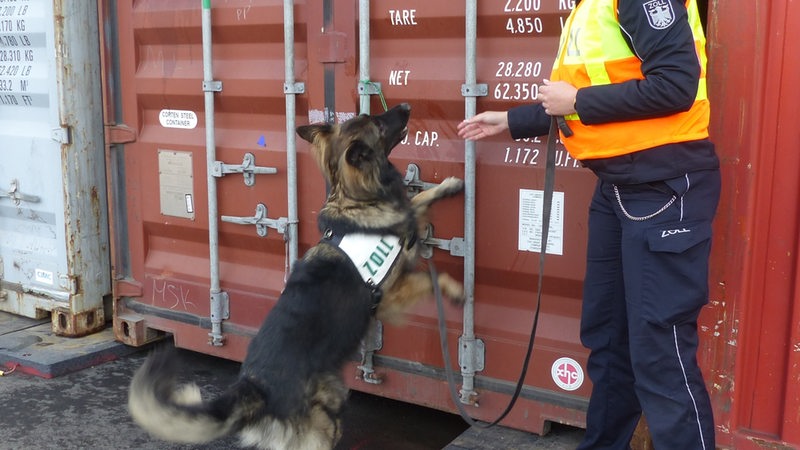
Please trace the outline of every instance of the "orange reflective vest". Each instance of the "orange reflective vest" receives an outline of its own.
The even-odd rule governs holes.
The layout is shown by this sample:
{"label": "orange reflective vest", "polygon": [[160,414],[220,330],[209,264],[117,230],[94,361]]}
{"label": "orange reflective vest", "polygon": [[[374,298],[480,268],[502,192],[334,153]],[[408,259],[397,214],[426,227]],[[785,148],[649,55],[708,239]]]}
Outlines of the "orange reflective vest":
{"label": "orange reflective vest", "polygon": [[[701,70],[701,76],[694,104],[689,111],[657,118],[589,125],[582,124],[577,113],[564,117],[575,134],[568,138],[562,135],[562,141],[571,155],[577,160],[613,157],[667,144],[708,138],[709,106],[706,88],[706,64],[705,39],[695,0],[686,0],[686,6]],[[631,50],[624,39],[620,30],[617,15],[617,0],[582,1],[573,9],[562,32],[560,48],[551,76],[554,81],[563,80],[578,88],[622,82],[635,79],[644,79],[641,69],[641,62]]]}

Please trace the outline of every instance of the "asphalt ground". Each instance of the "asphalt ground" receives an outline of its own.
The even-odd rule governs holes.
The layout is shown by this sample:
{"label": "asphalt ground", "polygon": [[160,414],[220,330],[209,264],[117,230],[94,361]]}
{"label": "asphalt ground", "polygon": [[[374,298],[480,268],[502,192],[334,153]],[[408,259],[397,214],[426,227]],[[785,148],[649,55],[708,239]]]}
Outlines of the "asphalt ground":
{"label": "asphalt ground", "polygon": [[[73,351],[87,366],[67,365],[63,374],[48,378],[24,369],[13,370],[16,363],[0,360],[0,369],[4,372],[0,379],[0,449],[50,450],[97,449],[213,449],[222,450],[239,448],[235,436],[200,446],[170,444],[151,437],[131,420],[127,411],[127,391],[132,374],[144,361],[149,350],[136,350],[113,343],[97,344],[101,339],[91,338],[93,348],[102,348],[107,357],[96,358],[81,349],[80,340],[68,339],[62,341],[39,330],[41,326],[30,329],[39,341],[27,337],[9,339],[14,333],[0,334],[0,350],[33,361],[37,360],[37,353],[46,351],[63,355]],[[550,433],[543,437],[499,427],[490,430],[472,429],[457,415],[363,393],[352,391],[344,417],[344,435],[336,450],[431,450],[546,449],[561,450],[574,449],[582,435],[582,430],[554,424]],[[235,378],[239,368],[239,363],[195,352],[179,350],[186,377],[197,382],[206,396],[216,395]],[[21,346],[20,349],[9,348],[9,344]],[[168,341],[157,345],[172,345]]]}

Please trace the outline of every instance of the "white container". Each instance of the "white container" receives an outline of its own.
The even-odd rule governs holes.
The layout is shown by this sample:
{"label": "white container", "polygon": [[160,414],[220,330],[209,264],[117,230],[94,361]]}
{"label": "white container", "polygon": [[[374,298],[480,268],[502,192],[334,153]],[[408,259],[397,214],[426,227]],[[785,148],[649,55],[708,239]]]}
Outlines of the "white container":
{"label": "white container", "polygon": [[0,290],[0,310],[35,318],[51,316],[54,333],[72,336],[87,334],[103,328],[105,324],[104,299],[110,292],[110,273],[99,47],[97,8],[95,3],[42,0],[6,0],[0,4]]}

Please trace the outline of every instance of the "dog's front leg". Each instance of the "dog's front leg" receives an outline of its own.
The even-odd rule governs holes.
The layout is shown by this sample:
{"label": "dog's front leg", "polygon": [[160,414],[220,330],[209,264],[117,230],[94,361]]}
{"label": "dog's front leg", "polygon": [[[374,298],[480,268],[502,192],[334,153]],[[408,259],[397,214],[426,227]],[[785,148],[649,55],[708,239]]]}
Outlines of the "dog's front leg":
{"label": "dog's front leg", "polygon": [[448,177],[439,184],[427,190],[421,192],[412,197],[411,202],[414,208],[423,212],[433,203],[438,200],[447,197],[452,196],[463,190],[464,186],[463,180],[455,177]]}
{"label": "dog's front leg", "polygon": [[[404,314],[417,303],[433,294],[433,285],[429,274],[422,272],[413,272],[405,275],[395,282],[391,289],[384,293],[376,315],[379,320],[395,323],[401,323]],[[464,299],[464,292],[463,285],[446,273],[439,273],[437,279],[441,292],[455,304],[462,304]]]}

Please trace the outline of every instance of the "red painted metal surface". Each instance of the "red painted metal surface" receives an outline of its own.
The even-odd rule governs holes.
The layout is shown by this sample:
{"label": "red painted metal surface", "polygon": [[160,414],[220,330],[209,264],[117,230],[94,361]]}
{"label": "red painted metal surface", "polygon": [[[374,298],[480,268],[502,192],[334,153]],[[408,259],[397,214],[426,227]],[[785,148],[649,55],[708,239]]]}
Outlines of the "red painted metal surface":
{"label": "red painted metal surface", "polygon": [[[748,0],[708,3],[709,68],[713,134],[723,165],[723,190],[712,253],[712,299],[701,318],[699,358],[712,393],[719,445],[733,449],[800,447],[800,307],[798,287],[800,241],[799,131],[800,99],[798,52],[800,5],[789,0],[775,0],[766,5]],[[124,143],[109,145],[115,272],[115,328],[120,339],[136,346],[169,331],[178,346],[235,360],[243,358],[247,343],[283,288],[287,267],[285,237],[272,229],[262,238],[249,226],[220,223],[221,286],[230,296],[230,318],[223,322],[225,346],[209,346],[209,268],[200,16],[200,1],[119,1],[116,10],[105,10],[104,28],[119,44],[106,41],[107,134]],[[476,206],[475,333],[486,345],[485,367],[476,380],[480,406],[468,408],[474,416],[489,421],[504,409],[522,363],[534,309],[538,253],[518,249],[521,224],[520,191],[542,189],[544,142],[517,142],[501,138],[477,143]],[[287,216],[287,198],[282,1],[212,1],[214,75],[224,86],[216,95],[217,160],[239,165],[245,153],[254,153],[257,165],[277,168],[276,175],[257,175],[254,186],[245,186],[241,175],[227,175],[217,181],[221,215],[252,216],[256,204],[265,203],[270,218]],[[392,153],[399,170],[417,163],[423,181],[433,183],[464,172],[464,143],[456,137],[455,126],[464,116],[465,29],[464,6],[447,1],[370,1],[370,81],[380,83],[386,103],[410,102],[413,106],[409,138]],[[555,360],[567,356],[583,367],[587,356],[578,339],[587,207],[595,178],[560,151],[555,191],[563,193],[563,250],[548,256],[540,326],[522,400],[503,424],[541,434],[551,420],[583,427],[589,380],[566,392],[554,382],[571,371],[552,371]],[[501,109],[529,100],[549,70],[569,0],[478,2],[477,81],[488,85],[488,95],[477,98],[478,110]],[[305,84],[305,92],[297,96],[296,122],[346,119],[359,111],[358,3],[311,0],[294,4],[297,81]],[[404,327],[386,325],[375,368],[384,383],[371,384],[358,380],[357,361],[344,370],[353,389],[455,412],[444,381],[434,305],[430,302],[415,310]],[[298,143],[300,255],[319,238],[315,220],[326,189],[303,141]],[[158,171],[189,160],[194,216],[181,218],[161,205],[164,181]],[[458,197],[439,204],[432,217],[436,238],[464,237],[464,203]],[[158,118],[162,110],[193,111],[198,119],[195,128],[164,128]],[[462,322],[460,309],[447,306],[447,331],[454,368]],[[439,270],[463,278],[464,259],[435,249],[433,259]],[[371,97],[372,112],[383,110],[378,96]],[[119,61],[119,72],[113,70],[113,54]]]}
{"label": "red painted metal surface", "polygon": [[723,162],[723,195],[716,224],[712,266],[712,303],[704,316],[703,330],[704,346],[700,356],[712,393],[718,427],[718,440],[721,445],[745,449],[770,448],[798,448],[800,441],[800,302],[798,287],[800,216],[800,185],[798,181],[800,129],[796,124],[800,108],[800,62],[797,58],[800,40],[800,5],[790,1],[756,2],[713,2],[709,24],[710,62],[710,94],[713,106],[712,133]]}
{"label": "red painted metal surface", "polygon": [[[112,120],[135,131],[136,139],[111,152],[119,159],[117,202],[124,202],[114,226],[123,251],[116,251],[116,327],[121,340],[137,345],[159,335],[151,330],[173,333],[179,346],[232,359],[242,359],[246,344],[282,289],[287,268],[284,237],[273,230],[265,237],[257,236],[253,227],[222,223],[220,227],[221,285],[230,297],[230,318],[224,322],[225,346],[208,346],[209,282],[204,147],[200,4],[196,2],[120,2],[114,17],[119,48],[119,115]],[[538,253],[518,250],[520,189],[542,189],[544,144],[497,139],[477,146],[477,244],[475,334],[485,345],[485,367],[476,380],[480,407],[470,407],[476,416],[488,419],[502,411],[520,371],[532,323]],[[283,74],[283,13],[280,2],[212,2],[214,78],[223,81],[223,90],[216,94],[217,159],[229,164],[241,161],[244,152],[254,153],[257,165],[277,167],[277,174],[257,176],[254,187],[243,186],[241,175],[221,177],[218,183],[219,210],[221,215],[252,216],[256,203],[266,203],[270,217],[285,217],[287,208]],[[464,175],[464,143],[456,136],[455,125],[464,117],[464,11],[447,2],[381,2],[371,2],[370,25],[371,81],[381,84],[383,98],[390,104],[409,102],[413,107],[409,138],[393,152],[393,160],[401,171],[416,163],[423,182],[436,183],[450,175]],[[566,195],[557,212],[564,216],[563,250],[549,258],[541,324],[521,406],[505,423],[543,433],[549,419],[581,426],[589,384],[585,379],[570,392],[556,386],[551,368],[558,358],[569,356],[577,366],[585,363],[585,353],[577,338],[586,208],[593,177],[560,152],[561,168],[555,189]],[[517,11],[505,4],[479,6],[477,79],[488,84],[489,95],[479,100],[481,109],[506,107],[513,102],[530,101],[549,70],[566,9],[547,1],[539,10]],[[327,9],[322,1],[295,5],[296,70],[307,91],[298,97],[297,121],[343,120],[358,113],[358,3]],[[435,309],[432,302],[415,310],[404,327],[385,325],[382,349],[376,353],[376,369],[384,384],[353,381],[352,388],[455,412],[444,385]],[[298,154],[300,254],[318,239],[314,215],[325,197],[322,179],[302,142]],[[165,151],[192,173],[192,200],[198,211],[189,217],[164,210],[161,171],[173,168],[163,161]],[[445,199],[431,215],[436,238],[463,237],[463,199]],[[447,323],[453,365],[457,370],[458,340],[462,326],[461,309],[447,307]],[[165,127],[159,118],[162,110],[194,112],[198,122],[194,128]],[[439,270],[463,277],[463,259],[435,249],[433,258]],[[370,103],[374,112],[383,109],[377,94]]]}

